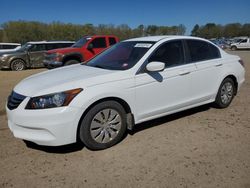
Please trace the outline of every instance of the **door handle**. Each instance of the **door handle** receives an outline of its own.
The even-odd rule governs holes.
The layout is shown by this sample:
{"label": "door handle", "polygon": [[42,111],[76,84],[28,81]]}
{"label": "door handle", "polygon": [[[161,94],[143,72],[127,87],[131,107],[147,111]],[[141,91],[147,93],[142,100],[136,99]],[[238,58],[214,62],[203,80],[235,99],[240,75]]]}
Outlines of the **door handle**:
{"label": "door handle", "polygon": [[182,71],[181,72],[180,70],[179,75],[186,75],[190,73],[190,71],[184,70]]}
{"label": "door handle", "polygon": [[217,67],[222,66],[222,63],[218,64],[214,65]]}

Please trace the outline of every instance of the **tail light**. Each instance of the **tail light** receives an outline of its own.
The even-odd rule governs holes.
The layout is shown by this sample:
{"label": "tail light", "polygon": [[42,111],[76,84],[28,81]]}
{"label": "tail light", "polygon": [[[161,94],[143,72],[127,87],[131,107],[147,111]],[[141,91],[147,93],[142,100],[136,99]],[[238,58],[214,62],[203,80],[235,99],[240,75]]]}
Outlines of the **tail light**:
{"label": "tail light", "polygon": [[245,67],[244,62],[241,58],[240,60],[238,60],[239,63],[244,67]]}

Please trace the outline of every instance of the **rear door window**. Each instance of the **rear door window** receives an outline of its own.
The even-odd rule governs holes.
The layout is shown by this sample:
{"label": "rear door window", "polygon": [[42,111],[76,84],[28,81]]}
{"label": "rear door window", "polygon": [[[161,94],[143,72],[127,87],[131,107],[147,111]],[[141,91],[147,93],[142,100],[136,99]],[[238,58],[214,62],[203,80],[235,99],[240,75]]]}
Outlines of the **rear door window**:
{"label": "rear door window", "polygon": [[116,44],[116,41],[114,37],[109,37],[109,44],[110,46]]}
{"label": "rear door window", "polygon": [[93,48],[106,48],[107,47],[105,38],[103,37],[99,37],[101,38],[95,38],[91,43],[93,44]]}
{"label": "rear door window", "polygon": [[56,44],[52,43],[48,44],[46,44],[46,50],[51,50],[57,48]]}
{"label": "rear door window", "polygon": [[33,45],[30,49],[31,52],[42,51],[46,51],[46,47],[45,44],[33,44]]}
{"label": "rear door window", "polygon": [[220,53],[218,48],[211,44],[205,41],[195,40],[186,40],[189,53],[190,58],[190,62],[196,62],[200,61],[213,59],[220,58]]}

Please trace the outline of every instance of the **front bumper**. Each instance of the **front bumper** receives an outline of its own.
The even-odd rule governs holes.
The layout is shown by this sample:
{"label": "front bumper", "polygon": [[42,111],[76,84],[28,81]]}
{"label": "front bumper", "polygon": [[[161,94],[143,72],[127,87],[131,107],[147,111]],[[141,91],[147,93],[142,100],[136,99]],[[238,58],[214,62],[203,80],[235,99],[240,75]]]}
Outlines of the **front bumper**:
{"label": "front bumper", "polygon": [[37,110],[26,110],[25,106],[30,98],[28,96],[17,108],[13,110],[9,110],[6,105],[6,109],[8,120],[8,125],[15,137],[21,139],[30,141],[40,145],[55,146],[64,145],[73,143],[77,141],[77,132],[78,122],[80,121],[81,113],[81,109],[74,107],[63,107],[47,109]]}
{"label": "front bumper", "polygon": [[0,69],[9,69],[10,68],[10,64],[9,64],[8,60],[6,60],[2,58],[0,58]]}
{"label": "front bumper", "polygon": [[51,68],[55,68],[63,66],[63,62],[56,61],[52,61],[44,60],[43,62],[44,66],[51,69]]}

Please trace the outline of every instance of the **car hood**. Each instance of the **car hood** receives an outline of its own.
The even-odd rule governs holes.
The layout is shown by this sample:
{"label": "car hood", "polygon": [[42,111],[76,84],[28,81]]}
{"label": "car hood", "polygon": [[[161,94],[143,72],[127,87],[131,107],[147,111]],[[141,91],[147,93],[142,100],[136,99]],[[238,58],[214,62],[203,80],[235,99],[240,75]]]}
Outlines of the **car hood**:
{"label": "car hood", "polygon": [[16,49],[4,49],[2,50],[1,48],[0,53],[1,54],[6,54],[7,53],[16,51]]}
{"label": "car hood", "polygon": [[109,78],[114,78],[116,77],[106,75],[115,74],[119,72],[117,71],[108,70],[77,64],[79,65],[73,65],[65,67],[55,69],[36,74],[32,76],[28,77],[20,82],[13,90],[18,93],[23,95],[32,97],[33,96],[37,96],[57,92],[78,88],[84,88],[89,87],[93,85],[99,84],[112,80]]}
{"label": "car hood", "polygon": [[62,53],[75,52],[79,52],[80,50],[80,48],[77,48],[69,47],[67,48],[61,48],[47,51],[48,54],[57,53]]}

